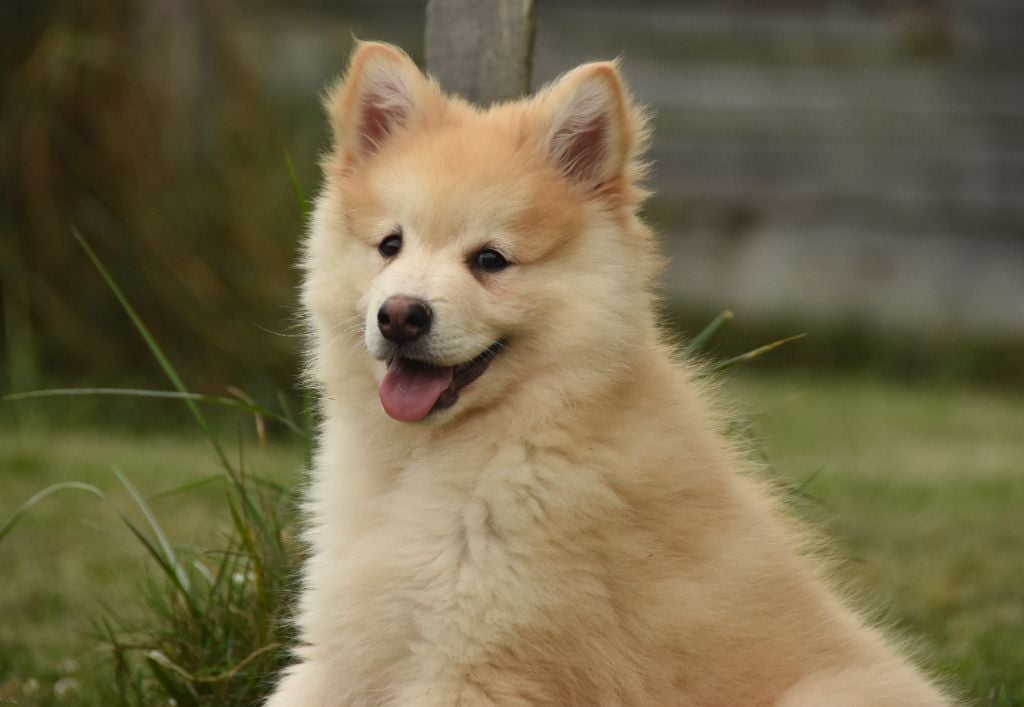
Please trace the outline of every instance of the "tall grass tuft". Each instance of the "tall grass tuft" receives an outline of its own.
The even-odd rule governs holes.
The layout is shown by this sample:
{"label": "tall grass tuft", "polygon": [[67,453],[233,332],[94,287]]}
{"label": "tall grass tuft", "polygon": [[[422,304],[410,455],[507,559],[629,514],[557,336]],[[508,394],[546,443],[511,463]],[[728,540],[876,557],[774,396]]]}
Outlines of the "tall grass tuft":
{"label": "tall grass tuft", "polygon": [[[151,705],[172,702],[178,705],[258,705],[265,699],[273,677],[287,662],[287,649],[293,638],[288,620],[299,553],[289,529],[292,524],[291,495],[276,484],[248,476],[241,462],[236,475],[225,479],[224,492],[233,522],[219,550],[193,550],[172,556],[168,546],[153,542],[158,526],[148,535],[133,529],[160,569],[145,582],[142,600],[147,610],[143,621],[133,626],[108,616],[100,621],[97,629],[112,651],[117,693],[124,703]],[[144,501],[135,494],[136,501],[144,508]]]}
{"label": "tall grass tuft", "polygon": [[[239,399],[197,394],[187,389],[179,373],[84,237],[75,230],[75,236],[159,364],[174,390],[101,389],[61,389],[12,394],[4,399],[73,395],[118,395],[179,399],[187,406],[199,430],[208,440],[220,465],[220,474],[175,491],[220,481],[231,522],[217,549],[175,549],[143,496],[121,470],[114,470],[148,527],[141,526],[124,513],[118,514],[155,563],[156,571],[144,576],[141,597],[144,619],[130,622],[111,612],[94,622],[97,636],[107,645],[113,662],[115,696],[122,704],[141,705],[167,704],[244,706],[261,704],[271,685],[271,679],[286,663],[293,632],[288,621],[301,552],[293,536],[295,498],[290,491],[251,472],[240,440],[236,459],[229,455],[200,405],[216,405],[279,421],[283,427],[301,438],[309,458],[313,419],[309,411],[297,422],[285,408],[281,413],[254,403],[241,393]],[[0,528],[1,541],[25,513],[53,492],[83,490],[110,501],[101,490],[88,484],[66,482],[46,488],[27,501]]]}
{"label": "tall grass tuft", "polygon": [[[152,527],[149,535],[133,525],[129,526],[161,570],[144,585],[143,598],[149,616],[143,625],[130,626],[111,618],[101,621],[102,634],[112,650],[118,694],[126,704],[154,704],[158,699],[180,705],[260,705],[269,688],[271,677],[285,665],[292,634],[288,618],[300,553],[291,533],[293,496],[282,486],[250,474],[240,440],[238,458],[233,464],[198,404],[209,399],[196,399],[86,240],[76,232],[75,236],[131,320],[212,447],[221,466],[224,494],[233,524],[220,549],[189,552],[187,558],[176,555],[144,499],[122,473],[119,477]],[[304,430],[286,415],[246,402],[258,415],[268,413],[286,422],[289,428],[303,436],[308,451],[311,437],[309,416]]]}

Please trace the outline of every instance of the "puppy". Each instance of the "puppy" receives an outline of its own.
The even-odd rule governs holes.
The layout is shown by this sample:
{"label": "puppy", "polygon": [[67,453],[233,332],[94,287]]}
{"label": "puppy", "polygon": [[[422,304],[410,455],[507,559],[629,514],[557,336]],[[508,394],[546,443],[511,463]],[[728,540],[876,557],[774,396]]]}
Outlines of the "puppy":
{"label": "puppy", "polygon": [[306,500],[308,558],[298,617],[302,643],[268,704],[277,707],[332,705],[422,705],[925,706],[948,704],[943,695],[831,592],[804,538],[724,436],[691,367],[666,345],[656,323],[652,290],[660,262],[650,229],[639,218],[647,127],[613,63],[586,63],[531,97],[481,110],[441,92],[402,51],[385,44],[361,43],[326,103],[334,139],[306,248],[303,300],[314,337],[308,370],[322,392],[319,450]]}

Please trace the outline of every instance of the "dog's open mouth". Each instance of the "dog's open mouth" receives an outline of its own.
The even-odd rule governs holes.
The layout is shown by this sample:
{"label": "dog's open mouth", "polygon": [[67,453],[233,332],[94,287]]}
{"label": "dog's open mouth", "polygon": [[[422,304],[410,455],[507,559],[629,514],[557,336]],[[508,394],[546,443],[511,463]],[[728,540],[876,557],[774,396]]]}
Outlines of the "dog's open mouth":
{"label": "dog's open mouth", "polygon": [[405,422],[421,420],[433,411],[450,407],[455,404],[461,390],[482,375],[503,345],[500,341],[496,343],[471,360],[455,366],[443,367],[400,356],[387,360],[387,372],[380,384],[379,395],[384,411],[394,419]]}

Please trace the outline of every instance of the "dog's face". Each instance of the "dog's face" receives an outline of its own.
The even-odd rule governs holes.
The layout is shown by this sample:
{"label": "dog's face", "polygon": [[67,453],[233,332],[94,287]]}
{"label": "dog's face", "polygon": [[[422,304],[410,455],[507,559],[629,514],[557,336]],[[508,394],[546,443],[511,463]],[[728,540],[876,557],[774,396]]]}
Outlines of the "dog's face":
{"label": "dog's face", "polygon": [[383,44],[361,44],[346,75],[327,99],[336,145],[325,165],[326,183],[317,206],[307,252],[305,302],[311,312],[318,339],[316,374],[330,385],[333,370],[356,370],[373,377],[383,411],[400,422],[442,421],[500,401],[528,386],[543,386],[548,397],[568,396],[570,388],[585,387],[616,366],[646,313],[650,259],[647,233],[633,214],[642,193],[635,187],[640,118],[628,101],[614,64],[583,65],[531,100],[499,106],[483,112],[441,94],[398,49]]}

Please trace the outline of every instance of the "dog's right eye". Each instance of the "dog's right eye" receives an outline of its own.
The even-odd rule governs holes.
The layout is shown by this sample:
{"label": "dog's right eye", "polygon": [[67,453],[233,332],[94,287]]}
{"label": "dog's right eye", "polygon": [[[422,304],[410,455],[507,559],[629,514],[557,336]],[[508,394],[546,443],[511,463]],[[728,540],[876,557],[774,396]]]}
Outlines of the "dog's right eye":
{"label": "dog's right eye", "polygon": [[378,246],[378,250],[381,255],[386,258],[390,258],[396,256],[401,249],[402,243],[402,236],[400,231],[399,231],[388,236],[381,241]]}

